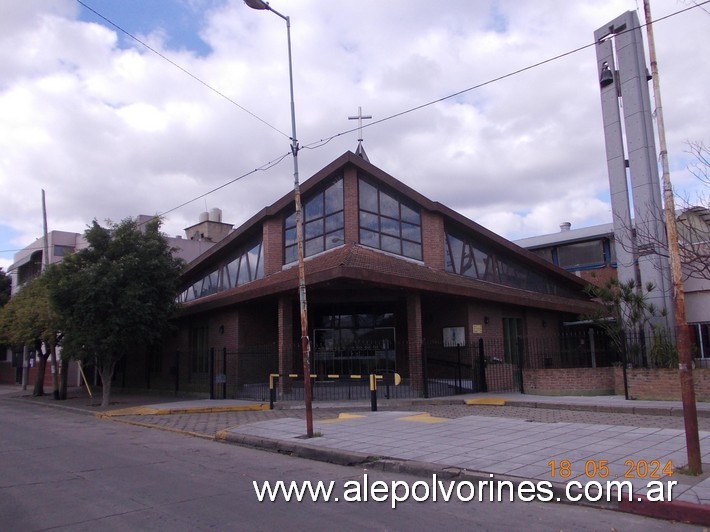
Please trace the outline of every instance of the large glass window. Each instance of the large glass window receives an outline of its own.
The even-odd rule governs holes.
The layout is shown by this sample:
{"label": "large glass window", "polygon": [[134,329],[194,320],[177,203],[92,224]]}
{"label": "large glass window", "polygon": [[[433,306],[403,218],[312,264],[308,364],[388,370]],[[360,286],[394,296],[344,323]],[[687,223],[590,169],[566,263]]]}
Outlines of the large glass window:
{"label": "large glass window", "polygon": [[263,252],[261,239],[248,247],[243,249],[232,258],[222,269],[222,289],[234,288],[263,277]]}
{"label": "large glass window", "polygon": [[422,261],[421,215],[417,209],[402,202],[395,195],[377,188],[360,177],[359,182],[359,239],[361,244],[370,247]]}
{"label": "large glass window", "polygon": [[445,269],[452,273],[516,288],[542,293],[558,295],[573,295],[573,291],[553,281],[542,273],[532,269],[519,262],[511,254],[503,252],[496,252],[474,241],[474,239],[460,234],[455,234],[447,230],[446,234],[445,257]]}
{"label": "large glass window", "polygon": [[[304,256],[310,256],[344,244],[343,187],[342,178],[337,178],[324,190],[311,197],[302,205],[304,244]],[[294,211],[284,222],[284,264],[288,264],[297,260],[298,256],[296,221],[296,215]]]}
{"label": "large glass window", "polygon": [[595,241],[575,243],[557,246],[557,251],[559,266],[566,268],[577,268],[592,267],[604,265],[605,262],[603,240],[595,240]]}
{"label": "large glass window", "polygon": [[487,249],[479,245],[475,245],[469,241],[449,233],[446,234],[447,244],[445,248],[446,260],[446,270],[455,273],[469,277],[475,278],[492,282],[498,282],[498,270],[495,258]]}
{"label": "large glass window", "polygon": [[263,278],[263,248],[261,238],[242,248],[225,263],[185,289],[178,297],[178,303],[187,302],[213,294],[219,291],[239,286],[258,279]]}

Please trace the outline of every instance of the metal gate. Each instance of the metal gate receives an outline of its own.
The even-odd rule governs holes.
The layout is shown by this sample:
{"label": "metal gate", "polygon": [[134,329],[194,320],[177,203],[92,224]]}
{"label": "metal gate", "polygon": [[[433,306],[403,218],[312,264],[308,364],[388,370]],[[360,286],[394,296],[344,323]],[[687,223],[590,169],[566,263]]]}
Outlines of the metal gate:
{"label": "metal gate", "polygon": [[223,348],[221,352],[214,349],[210,349],[210,399],[248,399],[260,401],[269,401],[269,391],[268,374],[278,371],[278,356],[276,346],[269,345],[241,349],[233,352]]}
{"label": "metal gate", "polygon": [[[423,347],[425,361],[424,392],[425,397],[432,397],[487,392],[523,392],[521,356],[506,357],[504,353],[498,353],[494,346],[490,346],[492,352],[488,353],[482,338],[476,344],[449,346],[429,342],[425,343]],[[516,348],[515,353],[520,353]]]}

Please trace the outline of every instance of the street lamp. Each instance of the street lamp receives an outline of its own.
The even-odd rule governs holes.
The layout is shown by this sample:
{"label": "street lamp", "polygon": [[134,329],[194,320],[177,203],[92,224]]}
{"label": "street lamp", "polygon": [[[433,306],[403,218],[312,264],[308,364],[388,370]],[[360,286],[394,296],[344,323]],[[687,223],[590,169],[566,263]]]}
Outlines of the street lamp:
{"label": "street lamp", "polygon": [[290,18],[271,8],[269,4],[261,0],[244,0],[245,5],[253,9],[270,11],[285,20],[287,29],[291,122],[292,127],[291,146],[293,162],[295,207],[298,257],[298,274],[301,332],[301,342],[303,365],[304,395],[306,414],[307,436],[313,438],[312,398],[311,393],[310,360],[310,345],[308,334],[307,301],[306,297],[302,216],[298,164],[298,154],[299,148],[297,139],[296,128],[293,80],[290,28]]}

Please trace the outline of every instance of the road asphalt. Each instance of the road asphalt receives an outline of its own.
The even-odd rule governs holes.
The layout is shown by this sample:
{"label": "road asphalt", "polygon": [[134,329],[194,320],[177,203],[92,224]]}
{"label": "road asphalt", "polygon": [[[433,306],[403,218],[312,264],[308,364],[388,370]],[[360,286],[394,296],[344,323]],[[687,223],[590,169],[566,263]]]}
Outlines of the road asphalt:
{"label": "road asphalt", "polygon": [[[555,397],[511,393],[465,395],[435,399],[379,400],[378,411],[372,413],[369,402],[313,403],[314,437],[307,439],[304,403],[278,403],[272,411],[267,403],[236,400],[185,399],[168,396],[132,394],[115,390],[110,407],[98,407],[100,399],[88,397],[82,389],[71,389],[66,401],[55,401],[51,396],[35,397],[19,386],[0,385],[0,397],[89,413],[114,422],[129,423],[345,465],[358,465],[422,477],[477,483],[498,481],[519,490],[530,483],[547,486],[552,500],[602,506],[643,515],[710,526],[710,403],[697,403],[700,442],[704,473],[694,477],[683,472],[687,459],[682,403],[674,401],[626,401],[623,396]],[[594,500],[611,480],[615,489],[623,482],[623,501]],[[662,487],[665,500],[658,502]],[[629,487],[633,495],[628,501]]]}

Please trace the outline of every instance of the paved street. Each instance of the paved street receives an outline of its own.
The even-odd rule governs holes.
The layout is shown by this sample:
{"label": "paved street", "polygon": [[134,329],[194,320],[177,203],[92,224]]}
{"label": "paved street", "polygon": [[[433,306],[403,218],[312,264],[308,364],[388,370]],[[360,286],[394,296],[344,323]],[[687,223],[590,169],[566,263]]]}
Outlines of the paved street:
{"label": "paved street", "polygon": [[425,529],[470,530],[620,530],[629,531],[693,530],[697,528],[628,514],[572,505],[551,505],[537,502],[401,502],[394,511],[389,504],[370,501],[361,503],[257,502],[253,481],[334,481],[335,495],[342,498],[344,483],[367,478],[371,481],[415,483],[419,478],[356,467],[346,467],[230,445],[83,415],[79,409],[47,408],[35,401],[0,398],[0,457],[0,509],[4,530],[25,532],[39,530],[93,531],[156,530],[176,531],[213,530],[299,530],[317,527],[344,530],[414,530]]}
{"label": "paved street", "polygon": [[[677,402],[627,401],[617,396],[555,398],[517,394],[481,394],[429,400],[379,401],[379,412],[370,412],[369,403],[313,403],[316,437],[306,440],[303,403],[277,403],[277,410],[269,410],[266,404],[235,400],[202,400],[117,394],[109,407],[101,409],[95,399],[76,394],[61,403],[46,397],[37,398],[10,392],[15,401],[85,414],[91,413],[124,426],[138,426],[229,442],[332,463],[366,466],[401,474],[413,474],[423,478],[435,474],[461,479],[510,478],[517,482],[553,482],[558,500],[571,500],[561,493],[571,480],[585,485],[608,479],[626,481],[625,492],[633,492],[633,498],[606,506],[673,520],[682,520],[698,524],[710,524],[710,465],[705,465],[706,474],[696,478],[681,473],[687,460],[681,404]],[[710,404],[698,403],[701,446],[705,462],[710,462]],[[649,502],[651,481],[662,481],[668,490],[662,502]]]}

